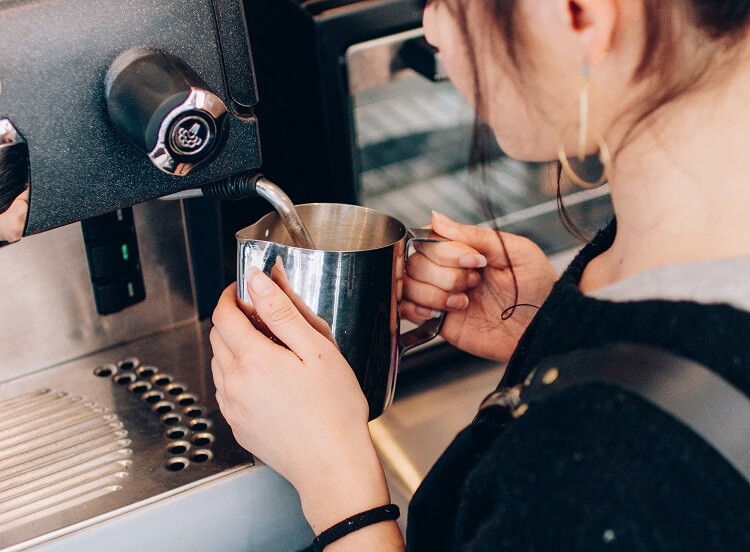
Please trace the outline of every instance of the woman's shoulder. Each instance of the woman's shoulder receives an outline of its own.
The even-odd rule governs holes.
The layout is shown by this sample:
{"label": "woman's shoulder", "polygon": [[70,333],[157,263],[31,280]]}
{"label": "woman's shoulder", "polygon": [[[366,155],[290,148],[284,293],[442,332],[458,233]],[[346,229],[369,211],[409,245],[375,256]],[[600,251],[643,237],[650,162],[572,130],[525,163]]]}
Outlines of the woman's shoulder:
{"label": "woman's shoulder", "polygon": [[738,267],[750,268],[750,259],[736,259],[697,266],[668,267],[609,291],[604,290],[596,296],[584,295],[571,283],[560,283],[551,294],[520,341],[517,349],[506,370],[505,383],[512,385],[523,381],[539,361],[546,356],[609,343],[631,343],[655,346],[706,365],[750,396],[750,285]]}
{"label": "woman's shoulder", "polygon": [[601,382],[568,389],[536,404],[499,434],[468,476],[462,492],[457,537],[469,550],[526,549],[549,550],[597,549],[606,545],[618,550],[651,549],[705,550],[709,549],[750,550],[750,486],[714,449],[664,412],[635,395]]}

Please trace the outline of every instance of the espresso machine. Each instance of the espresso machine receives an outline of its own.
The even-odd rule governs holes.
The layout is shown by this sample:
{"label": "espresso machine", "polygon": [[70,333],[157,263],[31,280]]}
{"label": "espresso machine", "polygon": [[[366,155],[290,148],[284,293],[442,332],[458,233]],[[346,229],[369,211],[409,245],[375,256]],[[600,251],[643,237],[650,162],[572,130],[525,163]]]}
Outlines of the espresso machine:
{"label": "espresso machine", "polygon": [[212,198],[174,199],[188,189],[225,198],[261,167],[255,77],[241,0],[13,0],[0,3],[0,349],[0,550],[19,550],[295,550],[313,538],[292,487],[237,444],[216,406],[210,368],[210,313],[225,282],[219,203]]}

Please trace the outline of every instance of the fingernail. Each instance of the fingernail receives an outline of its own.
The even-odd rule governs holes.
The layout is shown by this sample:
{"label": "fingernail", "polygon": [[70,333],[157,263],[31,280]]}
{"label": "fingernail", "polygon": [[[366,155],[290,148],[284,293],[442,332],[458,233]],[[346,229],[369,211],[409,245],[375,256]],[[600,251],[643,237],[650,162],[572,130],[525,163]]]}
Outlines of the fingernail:
{"label": "fingernail", "polygon": [[273,288],[273,283],[263,272],[256,268],[251,268],[248,274],[248,283],[252,291],[257,295],[267,295]]}
{"label": "fingernail", "polygon": [[429,309],[421,306],[417,306],[416,309],[417,314],[422,317],[430,319],[440,317],[441,311]]}
{"label": "fingernail", "polygon": [[467,254],[459,258],[459,266],[463,268],[482,268],[487,266],[487,259],[483,255],[477,254]]}
{"label": "fingernail", "polygon": [[433,210],[431,212],[433,217],[439,221],[440,222],[451,222],[451,219],[445,215],[437,211]]}
{"label": "fingernail", "polygon": [[454,309],[463,309],[467,307],[469,303],[468,297],[464,294],[454,294],[449,296],[446,302],[447,307]]}

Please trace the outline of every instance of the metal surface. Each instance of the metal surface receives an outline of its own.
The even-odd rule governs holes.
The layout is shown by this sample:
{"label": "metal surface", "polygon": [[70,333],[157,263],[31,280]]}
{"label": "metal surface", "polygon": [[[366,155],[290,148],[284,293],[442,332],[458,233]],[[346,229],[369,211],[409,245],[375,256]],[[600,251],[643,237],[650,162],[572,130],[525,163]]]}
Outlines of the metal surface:
{"label": "metal surface", "polygon": [[0,547],[19,545],[32,539],[43,540],[88,523],[98,523],[161,500],[213,478],[224,476],[253,462],[251,457],[237,445],[216,406],[210,368],[211,349],[207,337],[209,324],[190,323],[182,328],[166,331],[68,363],[0,384],[0,519]]}
{"label": "metal surface", "polygon": [[298,494],[290,484],[262,463],[235,470],[191,487],[180,489],[175,494],[119,516],[112,517],[53,538],[46,538],[42,544],[32,546],[35,552],[91,552],[95,551],[122,552],[184,551],[195,552],[285,552],[301,550],[311,542],[314,536],[302,513]]}
{"label": "metal surface", "polygon": [[400,528],[405,529],[408,519],[408,504],[415,491],[429,470],[458,432],[471,422],[483,398],[494,389],[502,376],[503,368],[500,364],[463,355],[454,355],[418,369],[411,370],[399,376],[399,384],[393,404],[384,415],[370,423],[370,429],[375,445],[384,467],[393,500],[401,508],[402,516],[399,520]]}
{"label": "metal surface", "polygon": [[17,131],[9,119],[0,119],[0,147],[11,144],[15,143],[19,139],[19,135]]}
{"label": "metal surface", "polygon": [[93,403],[63,392],[41,389],[0,401],[0,511],[0,534],[7,533],[43,517],[57,515],[64,511],[121,489],[123,484],[127,484],[132,453],[126,431],[116,415]]}
{"label": "metal surface", "polygon": [[370,407],[370,419],[376,418],[390,405],[395,387],[396,373],[401,354],[409,348],[436,337],[443,318],[427,321],[424,326],[401,335],[398,310],[408,241],[415,239],[399,221],[382,213],[358,206],[338,204],[307,204],[296,207],[319,250],[302,249],[292,246],[292,241],[277,213],[270,213],[254,224],[238,232],[237,267],[238,294],[241,300],[250,305],[250,299],[244,282],[246,273],[251,267],[259,268],[272,277],[283,288],[290,291],[293,299],[312,324],[336,343],[356,374]]}
{"label": "metal surface", "polygon": [[27,237],[14,246],[0,250],[0,272],[3,276],[0,286],[0,349],[3,353],[0,363],[0,381],[4,381],[162,330],[181,325],[196,318],[180,203],[155,201],[133,207],[146,292],[146,300],[121,312],[105,316],[97,315],[80,225],[71,225],[36,236]]}
{"label": "metal surface", "polygon": [[[407,41],[419,38],[424,36],[424,32],[420,28],[381,37],[354,45],[346,49],[346,64],[348,72],[348,82],[350,94],[356,94],[386,85],[398,79],[404,75],[405,66],[398,56],[399,48]],[[407,74],[414,74],[410,69]]]}
{"label": "metal surface", "polygon": [[290,199],[282,189],[267,179],[262,178],[257,181],[255,188],[257,194],[268,201],[274,208],[280,217],[292,241],[295,246],[310,249],[316,249],[315,244]]}

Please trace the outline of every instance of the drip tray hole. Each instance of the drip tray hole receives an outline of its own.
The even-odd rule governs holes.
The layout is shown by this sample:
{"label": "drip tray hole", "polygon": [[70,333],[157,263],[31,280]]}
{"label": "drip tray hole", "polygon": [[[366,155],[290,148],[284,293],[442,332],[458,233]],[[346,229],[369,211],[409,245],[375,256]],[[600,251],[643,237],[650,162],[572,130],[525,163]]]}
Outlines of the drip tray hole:
{"label": "drip tray hole", "polygon": [[182,406],[190,406],[198,402],[197,396],[189,393],[183,393],[185,394],[178,395],[175,399],[178,404]]}
{"label": "drip tray hole", "polygon": [[212,424],[211,420],[204,418],[195,418],[197,419],[192,419],[189,423],[190,428],[194,431],[199,432],[205,431],[210,428]]}
{"label": "drip tray hole", "polygon": [[117,367],[113,364],[107,364],[101,365],[96,367],[93,372],[95,376],[102,377],[109,377],[113,375],[117,372]]}
{"label": "drip tray hole", "polygon": [[213,459],[213,454],[210,450],[204,449],[200,449],[194,451],[190,456],[191,461],[195,463],[203,463],[209,461]]}
{"label": "drip tray hole", "polygon": [[194,445],[204,447],[209,446],[213,443],[215,439],[213,435],[209,433],[199,433],[192,436],[191,440]]}
{"label": "drip tray hole", "polygon": [[159,369],[154,366],[140,366],[136,371],[137,375],[142,378],[149,378],[157,373],[158,373]]}
{"label": "drip tray hole", "polygon": [[129,391],[135,394],[142,394],[151,389],[151,385],[147,382],[141,381],[137,381],[132,383],[128,386]]}
{"label": "drip tray hole", "polygon": [[167,451],[171,454],[184,454],[190,448],[190,444],[186,441],[177,441],[170,443],[167,447]]}
{"label": "drip tray hole", "polygon": [[192,418],[197,418],[201,417],[204,413],[203,407],[198,406],[191,406],[184,409],[184,413],[187,417]]}
{"label": "drip tray hole", "polygon": [[123,371],[130,371],[135,369],[140,366],[140,362],[136,357],[131,357],[118,362],[118,368]]}
{"label": "drip tray hole", "polygon": [[176,440],[185,438],[189,431],[188,429],[184,427],[179,426],[168,429],[165,433],[168,438]]}
{"label": "drip tray hole", "polygon": [[114,375],[113,380],[117,385],[126,385],[132,383],[136,380],[136,376],[132,373],[126,373],[122,374]]}
{"label": "drip tray hole", "polygon": [[166,469],[170,471],[177,472],[187,468],[189,464],[189,459],[180,457],[178,458],[172,458],[167,461],[165,465]]}
{"label": "drip tray hole", "polygon": [[174,396],[180,395],[184,393],[186,389],[186,385],[181,383],[172,383],[165,388],[169,395]]}
{"label": "drip tray hole", "polygon": [[159,386],[164,386],[172,382],[174,378],[172,376],[165,374],[158,374],[151,377],[151,381],[154,385]]}
{"label": "drip tray hole", "polygon": [[159,414],[164,414],[172,412],[175,408],[174,403],[167,401],[161,401],[156,403],[153,407],[153,411]]}
{"label": "drip tray hole", "polygon": [[182,417],[178,414],[170,412],[162,416],[160,420],[165,425],[169,426],[173,426],[177,424],[182,421]]}
{"label": "drip tray hole", "polygon": [[147,402],[152,404],[157,403],[163,399],[164,399],[164,394],[159,391],[150,391],[143,394],[142,398]]}

